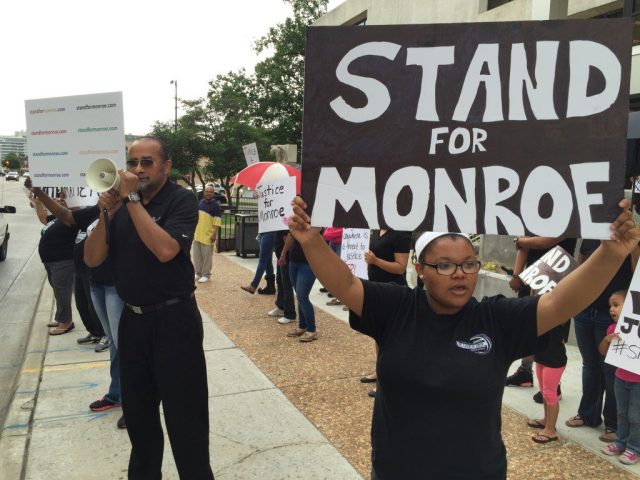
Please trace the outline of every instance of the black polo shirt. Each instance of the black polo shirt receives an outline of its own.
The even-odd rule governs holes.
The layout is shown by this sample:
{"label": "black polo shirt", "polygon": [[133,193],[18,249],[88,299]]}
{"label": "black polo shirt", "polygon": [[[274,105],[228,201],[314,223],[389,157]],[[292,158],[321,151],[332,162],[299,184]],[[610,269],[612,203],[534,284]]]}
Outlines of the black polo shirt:
{"label": "black polo shirt", "polygon": [[167,181],[162,188],[144,208],[159,226],[178,242],[181,248],[177,255],[168,262],[162,264],[141,240],[129,215],[128,207],[124,206],[117,211],[111,222],[109,253],[113,261],[115,285],[119,295],[124,302],[134,305],[152,305],[177,297],[189,296],[194,290],[194,270],[190,257],[190,250],[198,218],[198,202],[194,195],[177,184]]}

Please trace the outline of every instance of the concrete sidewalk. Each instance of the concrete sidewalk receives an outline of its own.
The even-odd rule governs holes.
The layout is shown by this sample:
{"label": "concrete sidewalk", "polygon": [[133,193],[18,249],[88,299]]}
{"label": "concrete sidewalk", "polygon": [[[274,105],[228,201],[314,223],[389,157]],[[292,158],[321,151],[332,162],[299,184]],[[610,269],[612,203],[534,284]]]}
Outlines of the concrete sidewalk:
{"label": "concrete sidewalk", "polygon": [[[107,391],[109,376],[108,353],[95,354],[92,346],[81,346],[76,343],[77,333],[49,338],[45,325],[51,318],[53,310],[52,292],[47,284],[43,291],[35,319],[24,365],[17,390],[0,441],[0,478],[9,480],[20,479],[125,479],[130,446],[126,431],[116,429],[116,422],[121,414],[120,408],[98,413],[89,412],[88,405]],[[208,369],[212,460],[216,479],[358,479],[362,478],[336,449],[286,398],[253,363],[250,359],[229,340],[208,317],[204,314],[204,346]],[[165,438],[164,479],[178,479],[167,437]]]}
{"label": "concrete sidewalk", "polygon": [[[88,410],[88,404],[105,393],[108,385],[108,353],[96,354],[91,346],[79,346],[75,340],[84,333],[78,323],[74,333],[50,338],[45,325],[53,314],[52,290],[45,284],[37,310],[18,387],[0,441],[0,479],[125,479],[130,448],[127,433],[117,429],[115,424],[121,413],[120,408],[96,414]],[[209,380],[212,464],[217,479],[361,479],[365,469],[360,467],[361,475],[334,445],[306,417],[319,424],[316,417],[290,401],[290,386],[287,397],[220,329],[203,311],[204,344]],[[531,433],[524,424],[526,418],[539,416],[543,408],[531,400],[534,389],[507,388],[504,397],[503,432],[509,455],[510,478],[532,478],[545,471],[541,466],[565,461],[557,467],[562,473],[543,478],[640,478],[640,465],[625,467],[615,459],[598,453],[602,444],[597,438],[601,430],[586,427],[573,429],[564,426],[564,420],[576,413],[581,387],[580,372],[581,362],[576,346],[569,346],[569,364],[562,380],[563,396],[558,427],[563,440],[552,446],[534,446],[529,438]],[[312,291],[312,300],[317,307],[346,323],[348,314],[338,306],[326,306],[327,296],[319,293],[317,284]],[[234,283],[222,292],[216,284],[207,287],[221,295],[239,296],[233,300],[246,309],[253,302],[266,299],[250,299]],[[258,259],[246,259],[226,254],[215,261],[231,262],[244,273],[254,271]],[[169,445],[167,440],[165,446],[164,478],[178,479]],[[327,330],[317,343],[325,348],[341,348],[330,336]],[[358,383],[349,373],[345,384]],[[322,389],[325,384],[309,385],[310,390]],[[341,412],[329,410],[324,414],[336,416]]]}

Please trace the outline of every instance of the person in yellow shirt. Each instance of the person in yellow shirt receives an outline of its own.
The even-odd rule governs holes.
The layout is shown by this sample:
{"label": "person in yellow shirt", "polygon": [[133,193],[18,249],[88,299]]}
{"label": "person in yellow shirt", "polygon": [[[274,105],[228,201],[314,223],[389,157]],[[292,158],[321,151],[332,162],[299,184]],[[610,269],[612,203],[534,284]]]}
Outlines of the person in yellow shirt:
{"label": "person in yellow shirt", "polygon": [[201,283],[205,283],[209,281],[211,275],[213,246],[216,240],[218,229],[221,224],[221,212],[220,203],[214,197],[214,188],[212,184],[206,184],[204,191],[204,197],[199,204],[199,217],[194,237],[192,249],[192,253],[195,272],[195,280]]}

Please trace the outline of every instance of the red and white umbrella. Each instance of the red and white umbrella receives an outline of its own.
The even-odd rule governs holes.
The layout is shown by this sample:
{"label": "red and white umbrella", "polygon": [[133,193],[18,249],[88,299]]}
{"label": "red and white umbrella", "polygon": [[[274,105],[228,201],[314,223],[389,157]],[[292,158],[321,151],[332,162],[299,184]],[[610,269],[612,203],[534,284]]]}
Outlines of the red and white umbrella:
{"label": "red and white umbrella", "polygon": [[[252,189],[256,189],[257,184],[259,183],[266,169],[277,163],[275,162],[259,162],[248,166],[239,172],[233,177],[230,179],[230,183],[247,186]],[[296,178],[296,193],[300,194],[301,188],[301,169],[284,164],[280,164],[287,170],[288,175]]]}

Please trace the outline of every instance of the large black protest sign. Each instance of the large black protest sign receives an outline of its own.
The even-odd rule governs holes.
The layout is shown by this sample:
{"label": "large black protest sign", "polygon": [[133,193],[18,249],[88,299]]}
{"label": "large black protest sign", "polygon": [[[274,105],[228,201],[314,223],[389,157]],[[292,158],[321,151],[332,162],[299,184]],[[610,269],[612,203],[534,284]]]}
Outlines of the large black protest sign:
{"label": "large black protest sign", "polygon": [[623,194],[632,26],[627,19],[351,27],[310,27],[307,34],[303,142],[303,197],[312,211],[312,225],[468,232],[596,238],[609,237],[609,222],[619,214],[617,204]]}

